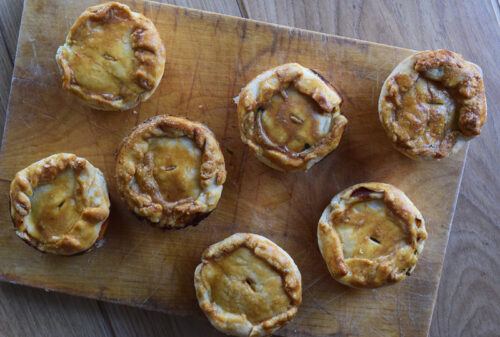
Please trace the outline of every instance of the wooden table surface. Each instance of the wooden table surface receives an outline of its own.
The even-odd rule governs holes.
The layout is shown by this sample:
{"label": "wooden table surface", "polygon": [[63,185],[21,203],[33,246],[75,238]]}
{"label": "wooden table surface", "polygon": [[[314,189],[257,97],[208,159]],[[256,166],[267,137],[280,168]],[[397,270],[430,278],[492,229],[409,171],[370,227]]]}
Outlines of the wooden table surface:
{"label": "wooden table surface", "polygon": [[[429,336],[500,336],[500,254],[496,244],[500,239],[500,192],[499,157],[500,138],[496,130],[500,129],[500,118],[497,111],[500,107],[500,69],[497,61],[500,54],[500,4],[498,0],[452,1],[385,1],[381,0],[361,1],[319,1],[223,0],[217,1],[195,0],[166,1],[178,5],[356,38],[419,50],[445,48],[461,53],[465,58],[479,64],[484,70],[489,116],[481,136],[473,141],[470,147],[444,264]],[[220,336],[207,321],[196,318],[180,317],[70,296],[4,283],[0,283],[0,336]],[[4,123],[23,4],[21,0],[0,0],[0,124]]]}

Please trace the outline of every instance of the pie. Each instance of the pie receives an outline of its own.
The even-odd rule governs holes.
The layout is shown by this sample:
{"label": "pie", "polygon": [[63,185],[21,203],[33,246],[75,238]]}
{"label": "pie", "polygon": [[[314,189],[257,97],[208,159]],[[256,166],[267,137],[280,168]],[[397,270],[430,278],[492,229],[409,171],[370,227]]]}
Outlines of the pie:
{"label": "pie", "polygon": [[465,142],[481,133],[481,127],[485,122],[487,111],[485,92],[481,71],[478,66],[466,61],[459,55],[447,50],[437,50],[420,52],[410,56],[401,62],[393,71],[386,80],[381,91],[379,102],[379,114],[380,120],[387,134],[398,150],[409,157],[415,159],[440,159],[458,151]]}
{"label": "pie", "polygon": [[223,155],[213,133],[204,125],[184,118],[164,115],[160,115],[139,124],[123,142],[117,156],[116,174],[119,191],[129,207],[136,215],[147,220],[153,225],[164,228],[180,228],[190,225],[195,225],[215,209],[221,196],[226,173]]}
{"label": "pie", "polygon": [[124,110],[129,109],[146,100],[151,96],[157,87],[163,75],[165,62],[165,50],[159,34],[152,22],[141,14],[131,11],[128,6],[115,2],[110,2],[91,7],[84,11],[71,28],[68,34],[64,45],[57,50],[56,60],[62,75],[62,87],[74,94],[90,107],[102,110]]}
{"label": "pie", "polygon": [[18,172],[10,185],[10,210],[16,233],[20,237],[30,245],[40,251],[61,255],[72,255],[84,252],[93,247],[102,237],[106,229],[110,210],[110,203],[105,179],[101,171],[85,159],[80,158],[73,154],[59,153],[41,160]]}
{"label": "pie", "polygon": [[299,270],[290,256],[281,248],[266,238],[256,234],[237,233],[207,248],[202,255],[202,261],[195,270],[195,284],[196,294],[201,308],[214,327],[227,334],[238,336],[252,337],[269,335],[286,325],[295,315],[302,300],[301,277]]}
{"label": "pie", "polygon": [[342,136],[347,120],[340,112],[342,97],[332,84],[317,73],[296,63],[288,63],[263,72],[247,84],[236,98],[239,126],[242,141],[255,153],[258,159],[272,168],[282,171],[307,170],[337,147]]}
{"label": "pie", "polygon": [[318,242],[321,253],[333,278],[346,285],[358,288],[375,288],[400,281],[413,271],[424,246],[424,241],[427,237],[424,219],[419,211],[403,192],[391,185],[380,183],[362,183],[351,187],[337,194],[323,212],[318,225]]}

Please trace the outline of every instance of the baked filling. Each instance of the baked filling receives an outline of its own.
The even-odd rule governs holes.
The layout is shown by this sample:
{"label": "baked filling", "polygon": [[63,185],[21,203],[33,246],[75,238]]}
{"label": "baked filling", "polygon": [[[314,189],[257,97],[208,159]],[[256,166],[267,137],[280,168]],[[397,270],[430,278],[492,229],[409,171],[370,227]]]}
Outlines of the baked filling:
{"label": "baked filling", "polygon": [[58,49],[56,59],[63,76],[63,88],[75,94],[91,107],[104,110],[123,110],[131,108],[150,97],[156,88],[163,74],[165,59],[165,51],[161,39],[152,22],[139,13],[132,12],[128,6],[114,2],[110,2],[88,8],[76,21],[68,34],[65,44]]}
{"label": "baked filling", "polygon": [[486,116],[486,103],[482,78],[475,66],[465,61],[457,54],[444,50],[439,50],[432,52],[423,52],[412,55],[395,68],[384,84],[379,101],[379,113],[382,124],[398,149],[405,154],[411,157],[443,158],[456,151],[463,142],[471,137],[479,135]]}
{"label": "baked filling", "polygon": [[420,213],[403,192],[388,184],[376,183],[363,183],[351,187],[335,196],[323,213],[318,225],[318,241],[321,252],[331,274],[337,281],[350,286],[362,288],[374,288],[400,281],[412,272],[417,262],[427,235],[424,221]]}
{"label": "baked filling", "polygon": [[245,314],[250,323],[257,324],[285,311],[291,306],[291,301],[283,288],[283,281],[280,274],[273,269],[267,262],[256,256],[249,249],[242,247],[227,255],[213,261],[204,268],[203,272],[211,289],[211,301],[218,304],[225,311],[237,314]]}
{"label": "baked filling", "polygon": [[10,187],[11,213],[17,235],[34,247],[41,251],[63,255],[72,255],[88,250],[102,237],[106,228],[110,205],[106,184],[102,172],[87,161],[72,154],[61,153],[50,156],[37,162],[18,172]]}
{"label": "baked filling", "polygon": [[271,69],[262,73],[247,84],[236,99],[241,138],[257,156],[257,158],[267,165],[280,171],[307,170],[338,146],[347,120],[340,112],[342,98],[335,88],[319,74],[296,63],[289,63]]}
{"label": "baked filling", "polygon": [[146,121],[136,127],[123,142],[118,154],[116,173],[119,189],[129,208],[135,213],[159,227],[180,228],[190,224],[195,225],[204,217],[214,210],[220,198],[226,174],[223,157],[218,143],[213,134],[206,126],[183,118],[163,115]]}
{"label": "baked filling", "polygon": [[197,298],[201,308],[214,327],[227,334],[237,336],[268,336],[288,323],[296,314],[302,299],[301,275],[291,257],[277,245],[264,237],[258,235],[246,233],[236,233],[225,239],[208,247],[202,254],[202,262],[197,266],[194,277]]}

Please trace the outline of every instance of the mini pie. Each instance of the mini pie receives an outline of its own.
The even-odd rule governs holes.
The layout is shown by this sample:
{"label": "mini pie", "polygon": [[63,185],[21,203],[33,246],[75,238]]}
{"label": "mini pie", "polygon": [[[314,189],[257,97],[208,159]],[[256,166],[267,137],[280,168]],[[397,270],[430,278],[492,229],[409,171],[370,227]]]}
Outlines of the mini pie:
{"label": "mini pie", "polygon": [[226,176],[224,161],[219,145],[212,132],[202,124],[179,117],[161,115],[145,121],[136,127],[129,136],[124,139],[117,157],[116,174],[119,191],[130,209],[138,216],[146,219],[155,226],[166,228],[180,228],[190,225],[195,225],[215,209],[220,198]]}
{"label": "mini pie", "polygon": [[402,191],[389,184],[377,183],[362,183],[351,187],[336,195],[324,211],[320,219],[318,227],[318,242],[321,253],[333,278],[346,285],[358,288],[374,288],[400,281],[410,274],[414,269],[424,245],[424,241],[427,237],[424,219],[419,211]]}
{"label": "mini pie", "polygon": [[410,56],[401,62],[393,71],[386,80],[381,91],[379,102],[379,114],[380,120],[387,134],[399,151],[413,159],[439,159],[457,151],[468,140],[481,133],[481,128],[485,121],[487,110],[484,85],[480,70],[477,66],[466,61],[459,55],[447,50],[437,50],[420,52]]}
{"label": "mini pie", "polygon": [[30,165],[17,173],[10,187],[10,210],[17,235],[34,248],[44,252],[62,255],[72,255],[86,251],[95,245],[102,237],[106,229],[110,210],[110,203],[105,179],[101,171],[85,159],[80,158],[73,154],[59,153],[48,157]]}
{"label": "mini pie", "polygon": [[295,315],[302,300],[301,274],[291,257],[282,249],[267,238],[253,234],[237,233],[207,248],[202,255],[202,263],[197,266],[194,279],[196,294],[201,308],[214,327],[227,334],[238,336],[266,336],[271,334],[289,323]]}
{"label": "mini pie", "polygon": [[56,60],[62,75],[63,88],[74,94],[90,107],[102,110],[124,110],[129,109],[146,100],[151,96],[157,87],[163,75],[165,62],[165,50],[159,34],[152,22],[141,14],[131,11],[128,6],[115,2],[110,2],[91,7],[84,11],[71,28],[69,32],[64,45],[57,50]]}
{"label": "mini pie", "polygon": [[306,170],[310,168],[338,146],[347,120],[339,111],[343,100],[339,93],[333,86],[319,74],[296,63],[289,63],[273,68],[262,73],[247,84],[236,98],[240,132],[242,141],[250,147],[260,161],[273,168],[281,171]]}

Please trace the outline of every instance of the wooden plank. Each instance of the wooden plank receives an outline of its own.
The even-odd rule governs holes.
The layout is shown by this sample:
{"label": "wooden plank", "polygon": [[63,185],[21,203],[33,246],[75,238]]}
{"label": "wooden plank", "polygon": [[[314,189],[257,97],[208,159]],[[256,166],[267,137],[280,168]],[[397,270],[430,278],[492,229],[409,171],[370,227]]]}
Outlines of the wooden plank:
{"label": "wooden plank", "polygon": [[[13,64],[10,58],[4,37],[0,30],[0,73],[5,75],[0,78],[0,126],[3,126],[5,124],[5,118],[8,100],[10,89],[11,78],[13,70]],[[3,127],[0,130],[0,137],[3,133]]]}
{"label": "wooden plank", "polygon": [[[365,91],[362,90],[359,94],[360,97],[353,95],[354,102],[346,103],[346,109],[351,115],[347,117],[352,117],[354,121],[357,118],[364,117],[362,113],[366,114],[368,109],[373,109],[374,105],[373,94],[373,88],[379,87],[384,78],[384,73],[379,76],[378,72],[385,72],[385,75],[389,72],[391,67],[392,67],[399,57],[405,56],[408,52],[403,50],[398,49],[386,49],[387,47],[373,45],[359,44],[352,41],[339,39],[335,38],[330,38],[323,36],[316,36],[318,35],[302,32],[296,32],[290,39],[290,34],[287,30],[288,38],[282,42],[279,38],[281,33],[283,33],[283,29],[275,29],[273,26],[271,30],[271,28],[264,25],[258,26],[252,26],[252,24],[247,24],[245,34],[246,38],[245,41],[246,45],[251,39],[252,34],[256,34],[255,31],[260,30],[264,31],[264,35],[265,34],[269,35],[266,41],[261,41],[256,45],[244,46],[250,50],[250,53],[243,55],[251,60],[253,56],[254,62],[245,62],[249,66],[245,69],[238,69],[242,78],[236,80],[238,81],[232,90],[236,91],[231,93],[231,95],[227,95],[225,99],[229,99],[239,91],[239,86],[243,85],[248,79],[247,76],[252,77],[249,70],[256,71],[261,70],[268,66],[268,63],[275,62],[284,62],[291,55],[286,55],[280,54],[280,47],[288,41],[290,46],[295,48],[291,48],[292,54],[295,53],[295,57],[300,61],[306,63],[311,62],[314,58],[316,64],[316,62],[321,63],[317,68],[327,74],[329,78],[342,78],[343,80],[339,85],[341,89],[345,92],[354,92],[354,88],[361,84],[366,84]],[[352,183],[356,178],[354,177],[348,177],[349,173],[348,166],[356,164],[357,167],[360,164],[354,163],[354,159],[349,162],[350,158],[346,158],[348,153],[351,153],[352,151],[357,149],[357,145],[362,143],[362,136],[359,135],[360,131],[358,128],[357,132],[353,125],[354,130],[351,134],[351,138],[347,137],[349,146],[345,147],[342,153],[339,148],[338,157],[340,158],[335,158],[331,159],[329,163],[325,164],[324,163],[320,164],[325,168],[331,168],[348,159],[346,167],[342,167],[339,169],[340,173],[339,174],[341,183],[338,184],[345,184],[344,185]],[[104,122],[102,123],[94,123],[88,127],[88,125],[82,130],[74,132],[71,126],[74,125],[82,125],[82,121],[85,122],[82,118],[82,116],[85,116],[85,111],[78,110],[79,107],[76,107],[74,116],[72,122],[64,126],[66,130],[61,130],[61,132],[69,131],[72,137],[74,136],[77,139],[82,138],[84,134],[91,132],[96,132],[96,134],[100,135],[99,131],[100,132],[105,132],[102,130],[97,130],[100,124],[107,128],[106,134],[110,134],[107,132],[110,129],[112,135],[116,136],[118,132],[123,132],[124,135],[127,130],[115,130],[110,128],[110,125],[115,125],[111,122],[113,122],[113,116],[110,118],[102,118],[103,116],[95,114],[90,116],[93,118],[99,118],[99,122]],[[31,80],[33,76],[36,78],[40,76],[36,70],[42,71],[54,69],[54,65],[47,61],[49,58],[54,56],[42,49],[41,53],[37,53],[38,56],[36,57],[39,61],[35,64],[27,63],[28,67],[34,67],[30,70],[35,70],[34,72],[28,72],[21,70],[18,74],[18,70],[16,67],[16,77],[19,73],[19,85],[25,89],[23,90],[41,90],[36,87],[37,83],[27,83],[29,78]],[[429,261],[421,263],[420,265],[427,265],[427,267],[421,267],[424,269],[423,276],[428,276],[427,274],[431,275],[430,279],[423,277],[420,281],[418,278],[418,274],[416,279],[417,285],[425,293],[432,292],[432,288],[436,289],[435,288],[435,284],[437,281],[437,277],[432,278],[433,272],[437,269],[433,262],[440,254],[440,249],[443,248],[438,245],[433,248],[428,246],[426,252],[430,251],[429,256]],[[358,62],[364,58],[360,57],[356,57],[352,58],[348,51],[346,54],[339,55],[340,53],[340,49],[354,49],[358,48],[359,49],[361,45],[369,47],[363,47],[363,52],[367,53],[365,57],[369,55],[370,59],[369,58],[368,64],[363,64],[361,69],[355,70],[349,68],[345,70],[337,68],[331,70],[330,65],[329,60],[324,58],[326,56],[333,55],[337,58],[330,62],[335,66],[337,61],[342,59],[354,61]],[[41,106],[31,106],[31,112],[34,112],[36,116],[31,116],[27,119],[20,118],[12,120],[14,124],[26,123],[25,125],[29,126],[31,122],[37,122],[33,125],[40,125],[38,121],[48,118],[51,118],[46,116],[57,117],[71,117],[72,115],[67,114],[67,111],[58,111],[58,115],[54,116],[54,112],[50,109],[46,108],[50,106],[51,99],[46,100],[42,99]],[[72,147],[78,151],[83,152],[87,151],[87,155],[82,153],[82,155],[86,155],[89,159],[99,164],[100,167],[106,167],[108,172],[112,171],[112,160],[110,161],[106,158],[102,158],[102,155],[106,155],[111,157],[109,152],[105,152],[98,154],[91,154],[96,148],[100,148],[102,144],[90,144],[92,145],[84,148],[76,143],[78,142],[72,142],[64,145],[68,148],[72,148]],[[447,230],[447,226],[437,226],[438,223],[442,224],[444,218],[444,223],[448,223],[451,207],[453,204],[453,198],[448,198],[448,204],[444,207],[449,209],[446,211],[442,211],[442,213],[434,214],[434,220],[432,215],[430,222],[436,224],[434,229],[430,231],[432,235],[436,234],[438,238],[441,237],[446,236]],[[279,177],[273,172],[269,173],[266,169],[258,165],[255,161],[247,165],[251,168],[244,170],[243,174],[249,174],[250,172],[250,177],[247,179],[252,179],[251,174],[255,172],[260,173],[264,178],[262,179],[267,179],[276,186],[279,186],[276,181]],[[335,287],[337,284],[330,285],[328,284],[334,281],[328,280],[324,282],[320,279],[316,284],[320,283],[327,283],[320,287],[313,285],[309,290],[314,296],[314,291],[317,291],[317,295],[328,295],[328,298],[324,297],[320,297],[321,300],[331,298],[334,293],[339,286]],[[58,96],[57,89],[57,85],[51,86],[58,81],[54,81],[52,84],[50,77],[55,77],[55,71],[51,72],[53,73],[49,73],[49,80],[44,83],[43,89],[47,93],[47,98],[53,98],[57,97],[62,100],[63,104],[71,104],[71,99],[67,97],[62,97]],[[317,304],[312,301],[308,307],[305,303],[303,307],[305,307],[308,312],[309,316],[302,319],[302,323],[306,322],[309,317],[319,317],[315,323],[320,322],[331,322],[331,317],[325,317],[323,320],[320,316],[325,314],[320,312],[317,308]],[[391,182],[400,182],[399,186],[402,186],[404,190],[404,182],[400,181],[403,177],[388,177],[389,172],[386,171],[383,167],[378,170],[380,171],[375,170],[374,172],[365,172],[366,170],[361,173],[367,178],[379,178],[383,177],[394,180]],[[42,150],[39,147],[38,151],[49,151],[56,147],[60,146],[65,139],[54,139],[54,134],[49,128],[45,128],[44,134],[53,138],[53,143],[47,144],[46,143],[47,147]],[[34,54],[33,49],[40,51],[36,43],[39,41],[44,42],[48,44],[53,43],[57,48],[57,41],[54,42],[50,41],[43,41],[43,37],[40,37],[40,39],[35,39],[35,46],[31,43],[27,46],[26,40],[23,46],[25,51],[29,51],[31,46],[31,51],[33,55],[29,57],[24,58],[24,61],[32,61]],[[459,172],[460,164],[462,158],[459,156],[452,160],[447,162],[448,166],[444,165],[445,166],[441,165],[440,168],[444,167],[444,171],[452,169],[450,172],[454,170],[457,172],[455,174],[451,173],[451,176],[457,176]],[[315,205],[310,205],[318,209],[322,209],[328,200],[334,192],[330,192],[326,193],[323,191],[317,191],[324,194],[319,197],[317,195],[317,199],[319,202]],[[7,166],[2,168],[2,173],[10,172],[13,174],[15,166],[21,163],[12,163],[17,158],[11,154],[10,156],[11,162]],[[227,227],[222,229],[230,233],[233,229],[237,229],[238,224],[235,228],[231,228],[232,221],[228,221],[228,219],[224,219],[224,211],[219,210],[216,214],[222,213],[222,215],[218,220],[223,220],[222,222],[227,221],[224,225]],[[384,50],[390,50],[391,50],[391,56],[389,57],[389,61],[384,64],[375,64],[377,59],[379,59],[382,55]],[[250,209],[249,205],[242,205],[240,217],[247,221],[247,223],[243,224],[243,228],[249,228],[252,223],[248,223],[248,219],[244,217],[245,213],[248,213]],[[414,299],[406,293],[406,297],[401,295],[398,290],[398,292],[396,295],[392,297],[391,304],[395,304],[395,300],[399,301],[402,298],[403,301],[409,301],[408,304]],[[163,98],[166,106],[172,107],[181,100],[175,97],[164,97],[160,95],[160,99]],[[422,191],[422,186],[416,186],[412,189],[417,197],[415,197],[417,203],[418,198],[422,198],[422,205],[426,199],[428,203],[433,200],[423,196],[418,196]],[[274,230],[270,231],[270,228],[262,228],[261,226],[260,230],[270,234],[267,235],[279,242],[284,240],[279,238],[280,233],[276,233]],[[326,331],[333,331],[332,325],[324,326],[318,324],[314,325],[311,328],[317,332]],[[233,139],[223,140],[223,144],[230,145],[234,145],[241,150],[241,144],[239,144],[239,141],[235,141],[238,137],[236,133]],[[365,134],[363,131],[363,136],[372,136],[380,140],[384,139],[382,134],[374,130],[368,129],[371,133]],[[416,170],[421,171],[424,176],[425,177],[421,179],[427,178],[426,174],[430,176],[433,167],[425,167],[425,164],[424,167],[420,167]],[[316,43],[316,46],[321,46],[321,48],[312,48],[304,54],[296,55],[302,52],[301,43],[303,48],[306,44],[307,45]],[[277,38],[276,40],[278,44],[274,54],[268,52],[273,49],[272,48],[274,37],[274,31],[278,31]],[[373,158],[366,158],[361,155],[358,159],[362,163],[373,164]],[[265,54],[266,50],[264,48],[260,51],[264,51],[264,57],[254,52],[259,50],[251,47],[257,47],[267,47],[267,49],[269,56]],[[154,112],[150,105],[149,109],[146,104],[144,104],[145,108],[140,114],[145,113],[143,114],[147,116]],[[231,33],[237,33],[242,35],[243,31],[243,26],[236,26],[236,31],[233,26]],[[194,116],[203,117],[204,114],[211,113],[217,113],[217,111],[207,111],[209,112],[198,113],[194,113],[190,116]],[[374,298],[367,299],[371,295],[367,295],[363,300],[359,295],[356,299],[356,293],[353,298],[354,298],[358,301],[373,300]],[[347,294],[337,294],[343,296],[342,303],[350,301],[345,299],[349,297],[354,294],[351,293]],[[260,199],[256,201],[257,208],[264,205],[266,200]],[[77,4],[83,8],[74,9],[77,15],[84,8],[88,6],[85,4]],[[302,260],[302,264],[305,265],[308,257],[306,253],[301,255]],[[299,217],[300,221],[307,226],[307,221],[306,216],[302,215],[303,217]],[[353,80],[348,76],[355,77],[360,83],[354,84],[348,82]],[[451,179],[451,184],[447,184],[447,188],[454,185],[456,189],[456,179]],[[285,184],[286,189],[290,189],[292,186],[292,178],[287,184]],[[214,121],[206,122],[212,127],[211,123],[217,126],[217,124],[221,121],[218,120]],[[415,331],[415,326],[410,326],[408,331],[418,332],[418,326]],[[403,293],[408,290],[407,286],[400,285],[401,290]],[[197,17],[193,15],[192,17],[189,17],[186,19],[201,20],[199,16]],[[406,187],[408,188],[414,186],[411,184],[416,184],[419,183],[415,181],[412,183],[408,183]],[[235,109],[229,103],[224,110]],[[140,228],[146,232],[146,235],[151,235],[147,232],[151,233],[150,229]],[[339,190],[339,186],[335,186],[336,184],[332,186],[335,192]],[[29,99],[28,102],[17,103],[26,107],[26,104],[30,104]],[[335,301],[331,301],[329,304],[334,307],[339,303],[335,303]],[[419,305],[429,300],[429,299],[425,299],[421,301],[417,301]],[[381,152],[388,151],[389,147],[387,146],[381,150]],[[315,59],[319,55],[324,57],[320,60],[316,61]],[[314,266],[308,267],[305,269],[313,267],[316,269],[319,269],[316,267],[323,264],[317,264]],[[399,157],[393,155],[389,155],[390,158],[395,157],[396,162]],[[322,179],[328,181],[330,177],[323,176]],[[181,108],[185,109],[190,106],[183,104]],[[410,164],[405,166],[406,172],[408,172]],[[285,213],[284,209],[278,209],[277,213],[281,212]],[[232,172],[237,172],[237,165],[231,169],[235,170]],[[315,231],[309,231],[307,235],[310,236]],[[253,190],[251,194],[253,193],[258,194],[259,191]],[[290,202],[303,202],[300,200],[293,200]],[[348,331],[349,327],[343,327],[344,331]],[[228,189],[234,193],[234,188],[231,187]],[[260,212],[263,214],[256,214],[260,216],[265,216],[264,212]],[[285,240],[286,241],[283,245],[286,249],[286,245],[289,242]],[[30,137],[28,141],[33,141],[34,137]],[[160,304],[154,303],[147,303],[151,305],[158,305]],[[107,296],[103,294],[107,291],[104,289],[101,295]],[[205,247],[196,247],[196,249],[203,250],[201,249]],[[200,79],[202,80],[205,78],[200,74]],[[250,200],[253,195],[247,195]],[[115,240],[117,237],[117,231],[115,231]],[[235,152],[238,156],[241,153],[237,151]],[[251,156],[250,158],[243,158],[246,160],[251,160]],[[425,319],[426,313],[423,313],[424,321]],[[387,55],[384,59],[384,61],[387,61]],[[29,158],[23,158],[23,160],[29,160]],[[133,227],[137,227],[137,224],[133,224]],[[205,20],[207,19],[208,15],[205,15]],[[61,29],[61,35],[63,35],[62,31],[65,29]],[[138,231],[139,235],[144,233]],[[16,132],[14,130],[13,137],[14,137]],[[33,156],[36,154],[35,153],[29,154]],[[132,231],[136,231],[136,228],[133,228]],[[78,286],[87,287],[81,284]],[[92,120],[89,122],[94,122],[97,120]],[[225,193],[226,195],[227,193],[227,185]],[[413,193],[409,193],[411,198]],[[64,289],[67,291],[72,291],[69,289]],[[238,220],[238,214],[235,219]],[[105,247],[109,246],[109,241],[108,243]],[[50,122],[45,121],[46,125],[48,123]],[[66,6],[63,10],[67,10]],[[188,26],[192,29],[192,25]],[[45,45],[41,46],[45,49]],[[22,77],[27,74],[29,76]],[[43,104],[47,104],[47,106],[43,106]],[[4,154],[6,153],[4,146]],[[323,205],[319,205],[322,201]],[[317,213],[317,209],[313,211]],[[371,91],[366,91],[371,88]],[[214,99],[221,99],[221,97],[217,98]],[[136,249],[141,249],[141,246]],[[37,31],[30,31],[35,33]],[[15,151],[15,147],[14,149],[10,151]],[[298,187],[300,188],[304,189],[304,187]],[[131,255],[138,255],[135,253]],[[311,281],[315,279],[308,279]],[[384,293],[382,290],[382,297]],[[298,331],[302,330],[300,327]],[[202,55],[205,56],[211,56],[209,55]],[[335,47],[330,45],[336,45]],[[186,102],[180,102],[181,104]],[[367,125],[363,125],[364,128]],[[41,130],[36,132],[42,132]],[[342,162],[340,159],[344,159]],[[232,160],[228,161],[232,163]],[[310,178],[313,175],[309,175]],[[331,181],[330,184],[334,184]],[[122,212],[119,209],[118,212]],[[194,230],[193,233],[197,233]],[[192,299],[193,295],[190,295]],[[407,319],[404,316],[403,319]],[[338,73],[341,71],[342,70],[342,73]],[[162,87],[164,84],[162,82]],[[108,234],[107,238],[110,236]],[[432,302],[432,299],[429,301]],[[342,318],[342,315],[339,316]],[[35,27],[31,27],[32,29]],[[338,45],[340,42],[340,46]],[[353,53],[351,50],[351,54]],[[245,61],[244,59],[241,61]],[[152,105],[153,99],[151,103]],[[64,108],[61,110],[65,110]],[[122,218],[121,220],[126,218]],[[394,287],[392,290],[394,291]],[[356,105],[359,104],[360,106]],[[341,321],[344,322],[345,320]],[[37,153],[39,155],[41,154]]]}
{"label": "wooden plank", "polygon": [[427,49],[448,48],[456,51],[480,65],[485,71],[489,116],[482,135],[471,143],[448,246],[429,336],[492,336],[498,334],[500,311],[500,287],[496,279],[500,272],[497,244],[500,240],[500,228],[498,224],[500,209],[494,202],[500,199],[500,180],[497,173],[500,162],[500,158],[497,154],[500,143],[498,134],[500,99],[498,84],[500,80],[500,70],[497,65],[497,59],[500,52],[500,7],[498,1],[477,1],[473,2],[453,1],[443,2],[435,1],[401,2],[395,1],[350,1],[348,5],[341,1],[329,1],[307,2],[307,7],[301,2],[293,3],[277,0],[241,0],[250,18],[324,32],[422,50]]}
{"label": "wooden plank", "polygon": [[[98,302],[83,298],[54,293],[47,293],[38,289],[28,288],[3,282],[0,286],[0,336],[7,336],[113,336],[108,323],[102,314]],[[5,189],[6,182],[0,182],[1,187]]]}
{"label": "wooden plank", "polygon": [[0,29],[10,59],[13,64],[15,56],[19,30],[23,5],[23,1],[2,1],[0,4],[0,11],[2,14],[0,17]]}
{"label": "wooden plank", "polygon": [[[226,336],[211,327],[210,323],[203,317],[187,317],[143,310],[132,307],[106,302],[99,303],[105,311],[114,332],[116,336],[147,336],[152,337],[159,336],[177,336],[181,337],[200,336],[210,337],[221,336]],[[231,0],[219,1],[209,1],[201,0],[197,1],[189,0],[178,0],[174,1],[158,1],[158,2],[214,12],[234,16],[240,16],[240,12],[236,2]]]}
{"label": "wooden plank", "polygon": [[0,6],[0,73],[4,76],[1,76],[0,81],[0,137],[2,136],[3,130],[3,126],[5,123],[5,116],[8,100],[10,85],[12,74],[18,35],[23,4],[22,1],[11,1],[13,2],[1,1]]}
{"label": "wooden plank", "polygon": [[[111,326],[102,315],[101,304],[92,300],[74,297],[56,293],[48,293],[42,290],[24,287],[7,283],[0,283],[0,336],[46,336],[50,335],[59,336],[111,336]],[[0,128],[0,136],[3,131],[13,67],[13,62],[17,45],[17,38],[20,26],[20,20],[24,1],[0,1],[0,74]],[[2,189],[7,190],[9,185],[5,182],[1,182]]]}
{"label": "wooden plank", "polygon": [[435,36],[436,44],[449,45],[480,64],[485,72],[485,80],[489,116],[482,135],[471,144],[465,169],[463,183],[444,264],[437,303],[434,310],[433,321],[430,332],[430,336],[494,336],[499,334],[500,300],[500,285],[498,281],[500,266],[498,247],[500,240],[500,208],[497,203],[500,198],[500,178],[497,173],[500,166],[500,157],[497,152],[500,147],[500,137],[498,132],[500,125],[500,90],[498,86],[500,79],[500,70],[498,66],[498,55],[500,55],[500,7],[498,1],[480,1],[475,3],[464,3],[454,8],[440,8],[433,15],[433,23],[446,22],[445,28],[446,33]]}
{"label": "wooden plank", "polygon": [[138,336],[159,337],[164,336],[187,337],[197,336],[210,337],[222,337],[227,335],[221,333],[214,329],[205,317],[197,316],[187,316],[169,315],[164,313],[144,310],[126,306],[109,303],[105,304],[107,315],[109,316],[111,325],[116,336]]}
{"label": "wooden plank", "polygon": [[[492,219],[499,218],[493,213],[485,217],[482,205],[490,200],[474,186],[484,186],[484,181],[489,181],[495,176],[493,168],[499,166],[494,155],[486,159],[487,169],[481,169],[482,174],[478,176],[469,168],[476,159],[469,154],[468,164],[465,170],[462,191],[466,189],[466,184],[470,181],[470,193],[460,198],[449,244],[441,283],[451,281],[440,289],[430,336],[485,335],[492,335],[496,334],[497,320],[500,312],[498,299],[498,287],[492,275],[498,274],[499,267],[495,259],[484,259],[483,256],[496,256],[495,243],[499,241],[497,227]],[[416,25],[397,25],[409,21],[414,17],[414,13],[393,14],[398,9],[394,2],[383,2],[390,9],[389,16],[397,19],[389,25],[391,30],[382,36],[378,36],[378,29],[365,29],[358,34],[359,29],[349,29],[370,24],[374,25],[386,22],[381,11],[364,12],[352,11],[329,11],[328,17],[322,16],[320,27],[325,27],[337,20],[343,20],[342,24],[336,25],[339,30],[330,32],[348,36],[381,41],[382,38],[387,43],[405,45],[392,40],[422,28],[420,15]],[[426,15],[440,16],[443,12],[452,14],[458,10],[460,19],[452,21],[463,22],[463,14],[471,13],[467,20],[470,25],[475,25],[483,30],[478,36],[483,36],[491,41],[499,40],[497,36],[490,34],[497,32],[498,23],[491,6],[497,2],[482,1],[474,3],[475,10],[469,11],[470,3],[457,5],[453,2],[447,2],[437,7],[437,2],[424,2]],[[110,304],[105,304],[119,309],[124,312],[131,310],[139,316],[141,321],[147,319],[148,325],[154,325],[162,328],[168,328],[171,321],[163,315]],[[419,31],[421,38],[429,42],[445,40],[464,41],[461,31],[449,30],[436,36],[433,26]],[[471,153],[481,152],[485,148],[488,155],[498,148],[498,140],[491,131],[488,136],[480,137],[484,141],[474,149],[476,142],[472,144]],[[115,323],[119,321],[132,329],[119,331],[131,336],[137,335],[144,331],[144,325],[123,319],[121,313],[111,320]],[[49,321],[40,320],[35,327],[22,320],[23,315],[3,316],[9,320],[23,321],[18,324],[24,328],[32,326],[30,335],[34,335],[38,325],[44,326]],[[53,294],[42,296],[31,296],[29,302],[41,301],[47,296],[61,296],[60,302],[68,301],[70,297]],[[42,306],[37,310],[32,306],[22,308],[36,316],[46,312]],[[179,319],[180,323],[171,322],[177,326],[184,324],[188,330],[192,325],[189,320]],[[463,245],[472,251],[469,258],[463,259]],[[468,41],[471,50],[478,50],[476,41]],[[155,331],[154,335],[160,335],[162,330],[150,328],[146,331]],[[490,114],[489,123],[495,125],[495,115]],[[64,315],[66,311],[62,309],[51,316]],[[3,77],[10,85],[10,76],[2,72]],[[27,335],[13,330],[8,335]],[[282,24],[296,25],[291,18]],[[491,101],[499,95],[488,96],[491,112]],[[2,283],[2,293],[5,297],[3,290],[12,286]],[[456,303],[457,293],[461,294],[461,301]],[[16,1],[7,1],[7,5],[16,4]],[[10,300],[5,302],[6,307],[11,307]],[[38,291],[27,289],[24,294]],[[472,232],[469,227],[471,223],[475,224]],[[16,300],[17,293],[11,297],[12,301]],[[341,9],[349,9],[349,6],[340,6]],[[278,6],[278,1],[268,1]],[[9,12],[0,11],[1,16]],[[481,287],[475,286],[479,280]],[[7,86],[5,97],[9,94]],[[469,274],[471,268],[476,271]],[[201,335],[201,328],[199,333],[192,335]],[[482,162],[477,165],[482,168]],[[317,7],[318,12],[323,8]],[[498,208],[492,207],[493,212]]]}

